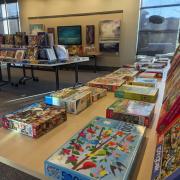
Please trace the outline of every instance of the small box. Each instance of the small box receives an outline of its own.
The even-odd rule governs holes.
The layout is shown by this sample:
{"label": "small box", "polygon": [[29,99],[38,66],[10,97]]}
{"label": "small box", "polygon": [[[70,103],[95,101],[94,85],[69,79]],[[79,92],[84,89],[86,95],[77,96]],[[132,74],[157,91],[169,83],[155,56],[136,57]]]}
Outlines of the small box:
{"label": "small box", "polygon": [[92,104],[92,92],[90,91],[84,91],[80,92],[79,90],[79,92],[72,95],[65,99],[65,103],[67,110],[67,112],[75,114],[77,114],[82,111],[88,107]]}
{"label": "small box", "polygon": [[106,117],[109,118],[123,121],[141,125],[148,127],[150,126],[154,115],[154,110],[155,104],[151,103],[144,102],[142,101],[138,101],[126,99],[120,99],[116,101],[110,106],[106,109]]}
{"label": "small box", "polygon": [[79,88],[78,87],[78,91],[91,91],[92,95],[92,101],[94,102],[102,98],[107,95],[107,90],[105,89],[95,87],[83,86]]}
{"label": "small box", "polygon": [[74,94],[78,91],[77,90],[73,88],[67,88],[60,90],[53,93],[49,95],[45,96],[44,101],[46,104],[60,106],[65,106],[65,99]]}
{"label": "small box", "polygon": [[59,108],[52,106],[47,105],[43,103],[33,103],[33,104],[18,110],[18,111],[8,114],[4,115],[2,119],[1,120],[4,128],[9,129],[11,129],[23,134],[31,137],[36,138],[46,133],[55,127],[67,120],[66,111],[64,108]]}
{"label": "small box", "polygon": [[64,179],[65,180],[93,180],[98,179],[105,180],[109,179],[114,180],[120,180],[129,179],[134,171],[134,165],[136,162],[139,151],[142,146],[146,128],[142,126],[115,120],[105,118],[101,117],[96,117],[88,124],[71,138],[46,160],[44,164],[45,168],[45,175],[53,179],[60,180]]}
{"label": "small box", "polygon": [[131,85],[144,86],[149,87],[156,87],[157,85],[157,79],[145,78],[136,78],[132,81],[128,82],[129,85]]}
{"label": "small box", "polygon": [[180,152],[180,115],[175,118],[174,119],[164,131],[161,135],[158,136],[156,149],[155,151],[153,167],[152,173],[151,180],[163,179],[170,180],[178,180],[180,176],[180,168],[179,164]]}
{"label": "small box", "polygon": [[120,98],[124,98],[134,100],[143,101],[153,103],[155,103],[157,99],[158,93],[158,89],[149,87],[141,86],[127,85],[123,85],[115,92],[115,96]]}
{"label": "small box", "polygon": [[160,62],[157,63],[153,63],[148,66],[148,68],[153,69],[161,69],[165,68],[166,65],[163,63],[158,63]]}
{"label": "small box", "polygon": [[107,89],[107,91],[115,92],[121,85],[125,83],[125,80],[124,80],[120,78],[119,79],[115,78],[101,77],[99,78],[97,78],[89,82],[88,81],[88,86],[101,88],[106,89]]}
{"label": "small box", "polygon": [[162,78],[163,76],[163,74],[164,70],[162,69],[157,69],[150,68],[146,69],[145,73],[156,73],[155,79],[156,78]]}
{"label": "small box", "polygon": [[143,72],[139,74],[138,77],[143,78],[156,78],[157,77],[157,73]]}

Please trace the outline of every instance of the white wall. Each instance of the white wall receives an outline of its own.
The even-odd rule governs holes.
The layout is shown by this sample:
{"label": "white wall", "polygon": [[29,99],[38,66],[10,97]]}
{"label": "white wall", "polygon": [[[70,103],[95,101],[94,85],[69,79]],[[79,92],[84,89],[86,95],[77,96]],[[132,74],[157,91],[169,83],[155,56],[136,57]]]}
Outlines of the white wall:
{"label": "white wall", "polygon": [[29,32],[29,22],[28,17],[45,16],[80,13],[95,12],[104,11],[123,10],[123,19],[121,28],[120,49],[120,56],[104,56],[98,60],[98,65],[105,66],[119,66],[123,64],[133,63],[135,60],[136,49],[137,35],[138,24],[139,12],[139,8],[140,0],[19,0],[20,6],[20,12],[22,31]]}

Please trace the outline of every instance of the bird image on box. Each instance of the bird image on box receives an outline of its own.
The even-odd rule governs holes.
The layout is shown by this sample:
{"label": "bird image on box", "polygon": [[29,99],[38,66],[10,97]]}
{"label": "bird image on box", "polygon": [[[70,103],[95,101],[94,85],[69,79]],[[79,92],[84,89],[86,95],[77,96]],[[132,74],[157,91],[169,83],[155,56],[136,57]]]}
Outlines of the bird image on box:
{"label": "bird image on box", "polygon": [[85,169],[95,168],[96,166],[96,164],[94,162],[88,161],[86,162],[82,165],[83,166],[78,169],[77,170],[77,171]]}
{"label": "bird image on box", "polygon": [[115,171],[117,170],[121,172],[122,171],[124,170],[122,169],[126,169],[126,166],[120,162],[116,162],[110,165],[111,172],[112,172],[114,176],[116,176],[116,172]]}

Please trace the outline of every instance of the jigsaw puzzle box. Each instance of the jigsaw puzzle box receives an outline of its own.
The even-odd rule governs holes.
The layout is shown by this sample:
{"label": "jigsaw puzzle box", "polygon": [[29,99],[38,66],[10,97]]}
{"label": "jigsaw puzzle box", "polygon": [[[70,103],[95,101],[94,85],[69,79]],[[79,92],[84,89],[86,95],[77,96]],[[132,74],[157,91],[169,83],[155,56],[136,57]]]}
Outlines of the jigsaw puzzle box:
{"label": "jigsaw puzzle box", "polygon": [[53,179],[62,180],[62,179],[91,180],[95,179],[104,180],[127,180],[132,174],[134,170],[134,164],[138,160],[136,159],[143,142],[145,131],[145,127],[138,125],[133,124],[114,120],[101,117],[95,117],[90,123],[73,136],[63,145],[45,161],[45,175]]}
{"label": "jigsaw puzzle box", "polygon": [[158,93],[158,89],[149,87],[142,86],[128,85],[122,85],[120,88],[119,87],[115,93],[115,96],[119,98],[124,98],[134,100],[143,101],[153,103],[155,103],[157,99]]}
{"label": "jigsaw puzzle box", "polygon": [[138,101],[126,99],[119,99],[116,101],[110,106],[106,109],[106,117],[109,118],[123,121],[141,125],[148,127],[152,124],[152,120],[153,120],[155,104],[151,103],[144,102],[142,101]]}
{"label": "jigsaw puzzle box", "polygon": [[17,132],[31,137],[36,138],[46,133],[55,127],[67,120],[66,111],[64,108],[59,108],[52,106],[47,105],[43,103],[34,103],[30,105],[20,109],[18,111],[4,115],[1,120],[4,128],[13,130],[17,131]]}

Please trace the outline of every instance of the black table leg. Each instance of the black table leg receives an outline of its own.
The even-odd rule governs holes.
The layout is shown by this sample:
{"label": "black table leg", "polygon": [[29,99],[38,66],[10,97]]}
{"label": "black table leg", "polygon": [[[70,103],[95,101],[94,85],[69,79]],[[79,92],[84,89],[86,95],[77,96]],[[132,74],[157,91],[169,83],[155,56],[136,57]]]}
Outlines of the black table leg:
{"label": "black table leg", "polygon": [[98,72],[97,71],[96,69],[97,65],[97,60],[96,56],[92,57],[94,58],[94,73]]}
{"label": "black table leg", "polygon": [[1,82],[3,78],[2,77],[2,72],[1,65],[3,64],[0,64],[0,82]]}
{"label": "black table leg", "polygon": [[57,66],[56,65],[55,70],[56,84],[56,90],[59,90],[59,67]]}
{"label": "black table leg", "polygon": [[78,76],[78,63],[75,63],[75,84],[78,84],[79,81]]}
{"label": "black table leg", "polygon": [[11,83],[11,69],[10,71],[11,64],[9,63],[7,63],[7,68],[8,78],[8,82]]}

